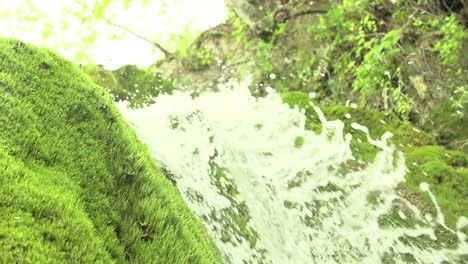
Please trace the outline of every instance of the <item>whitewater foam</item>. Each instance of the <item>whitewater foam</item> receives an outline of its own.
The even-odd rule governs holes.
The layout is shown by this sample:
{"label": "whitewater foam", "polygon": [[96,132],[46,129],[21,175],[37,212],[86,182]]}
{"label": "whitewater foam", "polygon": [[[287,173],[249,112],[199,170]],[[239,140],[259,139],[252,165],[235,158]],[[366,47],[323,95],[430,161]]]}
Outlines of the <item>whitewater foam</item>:
{"label": "whitewater foam", "polygon": [[[234,263],[356,263],[406,262],[410,260],[422,263],[437,263],[460,260],[460,256],[468,253],[466,235],[460,231],[468,221],[462,217],[455,232],[459,240],[456,248],[439,248],[403,242],[405,237],[437,239],[433,222],[423,219],[418,209],[407,201],[408,208],[422,224],[411,227],[380,227],[379,218],[390,211],[395,200],[405,200],[396,194],[395,187],[403,181],[407,170],[403,155],[387,142],[393,136],[387,132],[379,140],[369,137],[368,128],[353,123],[353,128],[367,133],[367,142],[381,149],[374,161],[358,168],[349,169],[349,161],[356,161],[350,148],[352,135],[343,133],[344,124],[340,120],[328,121],[318,107],[314,106],[323,127],[320,134],[305,129],[306,115],[297,109],[291,109],[272,89],[265,98],[253,98],[247,88],[248,83],[242,83],[215,93],[205,93],[194,99],[189,92],[176,92],[172,95],[163,95],[157,98],[155,104],[142,109],[128,110],[123,103],[119,105],[123,115],[135,129],[140,137],[150,148],[154,157],[174,175],[179,189],[185,200],[205,225],[223,253],[227,262]],[[442,214],[438,208],[437,222],[446,228]],[[294,144],[299,137],[304,141],[300,148]],[[399,212],[401,219],[406,217],[403,212]],[[429,192],[428,186],[424,185],[422,189]]]}

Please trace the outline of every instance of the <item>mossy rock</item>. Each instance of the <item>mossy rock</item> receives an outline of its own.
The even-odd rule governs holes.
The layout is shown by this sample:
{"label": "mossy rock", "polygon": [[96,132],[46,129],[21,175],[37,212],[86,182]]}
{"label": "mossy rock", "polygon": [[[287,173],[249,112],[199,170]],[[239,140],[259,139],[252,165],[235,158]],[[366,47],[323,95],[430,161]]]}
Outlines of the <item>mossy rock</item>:
{"label": "mossy rock", "polygon": [[457,113],[453,106],[453,101],[448,99],[432,110],[431,120],[424,124],[424,128],[428,131],[430,131],[436,135],[439,143],[454,149],[460,150],[468,154],[468,140],[467,136],[468,126],[468,107],[468,101],[463,104],[462,112]]}
{"label": "mossy rock", "polygon": [[146,70],[141,69],[134,65],[126,65],[112,71],[104,69],[101,65],[84,65],[83,70],[91,79],[95,83],[105,88],[110,94],[116,102],[125,101],[129,102],[129,106],[135,108],[142,107],[154,103],[154,100],[159,94],[170,93],[175,89],[173,82],[164,79],[160,73],[156,71]]}
{"label": "mossy rock", "polygon": [[92,83],[84,73],[71,63],[53,53],[15,40],[0,38],[0,263],[217,263],[221,263],[220,254],[203,226],[184,202],[177,190],[164,176],[145,145],[141,143],[119,113],[108,93],[102,88]]}
{"label": "mossy rock", "polygon": [[428,134],[415,129],[409,122],[402,121],[395,115],[367,109],[349,107],[337,105],[325,106],[320,104],[314,100],[308,95],[302,92],[289,92],[282,95],[283,101],[292,107],[296,105],[303,110],[307,117],[306,128],[320,133],[322,127],[319,119],[315,111],[310,103],[319,107],[324,114],[327,120],[341,119],[344,124],[344,133],[353,133],[353,138],[351,148],[355,156],[360,159],[367,162],[372,161],[379,149],[367,142],[366,135],[361,131],[354,129],[350,124],[355,123],[368,127],[370,136],[375,139],[379,139],[387,130],[393,134],[392,143],[403,148],[411,147],[416,145],[426,145],[435,144],[435,138]]}
{"label": "mossy rock", "polygon": [[[447,150],[438,146],[424,146],[412,148],[406,151],[407,164],[409,171],[406,177],[406,181],[405,185],[414,190],[419,190],[419,185],[423,182],[427,182],[431,190],[435,195],[444,215],[447,223],[450,227],[455,228],[457,220],[461,216],[467,216],[468,208],[468,156],[462,152]],[[425,192],[423,195],[427,203],[433,204],[430,198]]]}
{"label": "mossy rock", "polygon": [[[421,191],[419,187],[422,182],[427,182],[438,201],[446,218],[446,222],[451,228],[455,228],[457,220],[461,216],[467,217],[468,207],[468,157],[464,152],[447,150],[439,146],[433,146],[437,142],[433,136],[415,129],[410,123],[399,120],[396,116],[376,111],[339,106],[321,106],[306,94],[301,92],[290,92],[282,95],[283,102],[292,107],[296,106],[304,111],[307,117],[306,128],[321,133],[321,126],[318,117],[310,103],[317,105],[321,109],[328,120],[340,119],[345,123],[344,131],[352,133],[353,137],[351,148],[355,157],[365,162],[372,161],[379,149],[367,142],[363,132],[354,130],[351,126],[351,122],[356,122],[369,128],[370,135],[374,138],[379,138],[384,132],[388,131],[394,134],[391,142],[396,145],[398,149],[404,152],[406,157],[406,164],[409,170],[405,182],[398,188],[405,188],[417,193],[422,196],[425,204],[433,206],[433,204],[428,194]],[[351,115],[350,119],[346,118],[346,114]]]}

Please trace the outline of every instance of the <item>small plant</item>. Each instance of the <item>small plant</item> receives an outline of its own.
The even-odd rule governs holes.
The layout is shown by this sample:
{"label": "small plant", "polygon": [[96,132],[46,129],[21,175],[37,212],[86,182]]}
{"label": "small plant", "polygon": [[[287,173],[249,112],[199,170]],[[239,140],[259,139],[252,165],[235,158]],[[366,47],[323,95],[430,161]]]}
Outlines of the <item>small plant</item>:
{"label": "small plant", "polygon": [[326,16],[322,16],[318,27],[314,33],[316,39],[332,42],[331,48],[327,50],[326,58],[335,58],[333,68],[334,80],[346,86],[340,89],[350,88],[359,93],[362,107],[371,102],[378,108],[383,108],[387,110],[393,110],[405,116],[411,108],[411,103],[400,87],[400,71],[398,62],[402,60],[399,44],[401,33],[401,29],[394,29],[385,33],[380,31],[375,17],[365,9],[371,7],[367,1],[345,1],[342,6],[330,10]]}
{"label": "small plant", "polygon": [[234,15],[231,15],[233,23],[233,29],[234,27],[232,34],[235,38],[238,43],[246,43],[246,33],[247,25],[244,23],[242,21],[237,15],[233,14]]}
{"label": "small plant", "polygon": [[196,56],[202,66],[206,66],[210,64],[213,60],[214,58],[212,54],[208,51],[205,49],[200,49],[196,54]]}
{"label": "small plant", "polygon": [[[399,68],[392,61],[393,57],[401,51],[397,45],[400,38],[400,30],[392,30],[384,35],[381,40],[374,38],[366,42],[358,40],[356,52],[358,56],[362,53],[366,51],[362,62],[358,67],[354,68],[353,72],[356,78],[353,84],[353,88],[361,93],[363,100],[371,96],[381,95],[383,100],[385,110],[388,110],[388,106],[389,96],[393,95],[394,99],[398,102],[397,104],[402,105],[406,103],[401,101],[404,97],[401,94],[401,90],[395,89],[391,94],[389,93],[393,88],[392,80],[398,77]],[[399,110],[407,110],[406,107],[399,107]]]}
{"label": "small plant", "polygon": [[175,43],[176,43],[175,48],[175,54],[177,54],[181,59],[185,59],[192,55],[191,53],[192,47],[193,44],[199,34],[199,32],[194,32],[196,31],[191,30],[190,26],[187,25],[185,29],[185,33],[180,35],[174,36],[171,38],[177,39]]}
{"label": "small plant", "polygon": [[455,111],[456,109],[456,114],[460,115],[461,117],[465,117],[466,110],[462,111],[468,103],[468,85],[463,85],[457,87],[452,90],[454,90],[452,99],[453,101],[452,107]]}
{"label": "small plant", "polygon": [[467,34],[464,30],[464,26],[460,25],[457,19],[454,15],[452,15],[445,18],[445,23],[441,24],[440,30],[443,34],[442,39],[437,42],[434,49],[439,52],[442,64],[448,66],[459,64],[461,43],[463,39],[467,37]]}
{"label": "small plant", "polygon": [[270,60],[271,55],[275,45],[276,40],[285,33],[286,27],[286,23],[281,23],[283,24],[279,24],[275,31],[273,33],[268,41],[262,40],[264,39],[259,39],[257,46],[257,51],[256,53],[257,61],[259,61],[263,70],[263,72],[268,73],[273,73],[274,71],[274,67]]}
{"label": "small plant", "polygon": [[209,51],[203,48],[201,48],[193,51],[189,51],[189,53],[185,59],[187,63],[189,68],[192,70],[199,70],[203,69],[207,67],[213,62],[214,58],[213,54]]}

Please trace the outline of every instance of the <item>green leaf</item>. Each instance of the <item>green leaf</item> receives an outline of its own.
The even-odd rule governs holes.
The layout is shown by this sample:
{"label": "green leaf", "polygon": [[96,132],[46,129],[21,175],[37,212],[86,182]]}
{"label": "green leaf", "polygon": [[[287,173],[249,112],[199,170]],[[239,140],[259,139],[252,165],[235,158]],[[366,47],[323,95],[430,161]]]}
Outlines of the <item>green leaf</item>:
{"label": "green leaf", "polygon": [[97,19],[101,19],[104,18],[104,14],[105,10],[109,5],[111,1],[109,0],[103,0],[103,1],[95,6],[95,14]]}
{"label": "green leaf", "polygon": [[130,0],[124,0],[124,8],[127,9],[128,9],[130,2]]}

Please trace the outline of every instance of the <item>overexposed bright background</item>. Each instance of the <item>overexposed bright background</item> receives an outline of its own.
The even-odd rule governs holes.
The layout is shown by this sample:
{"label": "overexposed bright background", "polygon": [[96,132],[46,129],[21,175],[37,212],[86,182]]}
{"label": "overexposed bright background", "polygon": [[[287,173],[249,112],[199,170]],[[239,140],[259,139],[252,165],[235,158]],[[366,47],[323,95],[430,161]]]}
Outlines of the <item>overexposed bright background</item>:
{"label": "overexposed bright background", "polygon": [[[86,8],[78,3],[84,3],[92,9],[95,0],[0,0],[0,36],[19,39],[23,41],[50,48],[58,52],[67,58],[79,62],[86,62],[86,58],[97,64],[101,64],[110,69],[114,69],[127,64],[135,64],[143,67],[148,66],[164,55],[149,43],[103,21],[97,21],[92,10]],[[139,0],[132,0],[129,7],[125,9],[122,1],[113,1],[104,12],[104,17],[115,23],[123,26],[144,37],[160,44],[170,51],[174,51],[178,42],[183,39],[221,23],[225,20],[227,12],[223,0],[162,0],[150,1],[145,5]]]}

